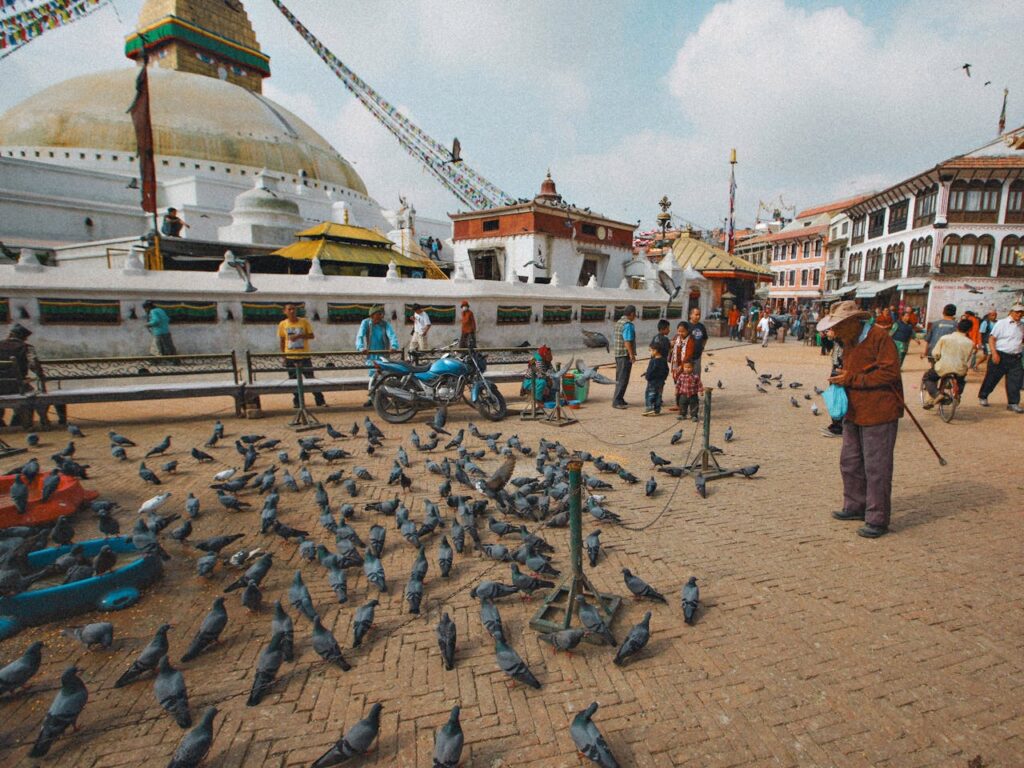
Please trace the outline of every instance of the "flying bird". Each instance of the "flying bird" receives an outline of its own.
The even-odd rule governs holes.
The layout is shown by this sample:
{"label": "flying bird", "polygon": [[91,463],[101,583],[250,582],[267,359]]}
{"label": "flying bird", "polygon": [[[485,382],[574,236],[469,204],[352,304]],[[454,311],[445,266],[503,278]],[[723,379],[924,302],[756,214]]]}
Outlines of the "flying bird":
{"label": "flying bird", "polygon": [[972,64],[968,63],[964,63],[961,68],[963,69],[968,77],[971,77],[971,72],[970,72]]}

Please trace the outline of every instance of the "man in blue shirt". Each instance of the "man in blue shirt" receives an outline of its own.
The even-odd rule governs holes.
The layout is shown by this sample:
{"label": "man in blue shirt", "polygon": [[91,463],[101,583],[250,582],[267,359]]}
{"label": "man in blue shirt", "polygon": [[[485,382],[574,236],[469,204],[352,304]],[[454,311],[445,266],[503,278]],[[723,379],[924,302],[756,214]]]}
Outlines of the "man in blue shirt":
{"label": "man in blue shirt", "polygon": [[636,316],[636,307],[628,304],[615,326],[613,352],[616,363],[616,381],[612,404],[612,408],[623,409],[629,407],[623,398],[629,382],[632,365],[636,358],[635,328],[633,322]]}
{"label": "man in blue shirt", "polygon": [[151,354],[162,356],[173,356],[177,354],[169,329],[170,322],[169,317],[165,311],[157,306],[151,301],[145,301],[142,308],[147,312],[147,319],[146,326],[152,335],[153,339]]}
{"label": "man in blue shirt", "polygon": [[[397,335],[391,326],[384,318],[384,310],[382,306],[376,305],[370,308],[368,318],[361,321],[356,338],[356,351],[367,353],[367,362],[370,367],[370,377],[369,386],[372,387],[374,374],[373,361],[383,357],[373,352],[397,351],[400,347]],[[372,407],[372,401],[368,399],[363,407]]]}

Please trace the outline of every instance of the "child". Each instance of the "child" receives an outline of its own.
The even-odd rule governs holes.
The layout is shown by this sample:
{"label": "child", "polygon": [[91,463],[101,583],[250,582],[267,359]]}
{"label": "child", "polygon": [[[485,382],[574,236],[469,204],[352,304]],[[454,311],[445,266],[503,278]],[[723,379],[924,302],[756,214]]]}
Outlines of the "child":
{"label": "child", "polygon": [[679,420],[687,417],[688,409],[692,415],[693,422],[698,421],[699,397],[705,391],[700,378],[695,372],[692,361],[685,361],[683,365],[682,371],[676,380],[677,398],[680,411]]}
{"label": "child", "polygon": [[647,385],[645,395],[645,401],[646,409],[642,416],[655,416],[660,415],[662,403],[662,394],[665,382],[669,373],[668,364],[662,353],[662,349],[660,343],[652,342],[649,348],[650,356],[648,367],[644,375],[647,380]]}

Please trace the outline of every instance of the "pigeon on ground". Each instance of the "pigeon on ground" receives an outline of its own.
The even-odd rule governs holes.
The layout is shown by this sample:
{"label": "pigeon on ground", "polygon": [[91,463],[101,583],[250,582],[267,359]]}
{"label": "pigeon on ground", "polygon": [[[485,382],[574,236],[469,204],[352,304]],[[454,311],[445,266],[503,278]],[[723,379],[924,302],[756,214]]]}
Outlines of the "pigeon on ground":
{"label": "pigeon on ground", "polygon": [[289,588],[289,601],[291,605],[310,620],[313,621],[317,614],[313,604],[311,595],[303,580],[301,570],[297,569],[291,585]]}
{"label": "pigeon on ground", "polygon": [[198,768],[208,753],[213,741],[213,721],[218,711],[215,707],[211,706],[205,709],[198,725],[186,734],[179,743],[167,768]]}
{"label": "pigeon on ground", "polygon": [[445,611],[436,629],[438,643],[441,654],[444,668],[451,671],[454,667],[454,658],[456,647],[457,630],[454,622],[450,619],[449,614]]}
{"label": "pigeon on ground", "polygon": [[630,630],[618,651],[613,661],[617,666],[622,666],[626,659],[639,653],[648,643],[650,636],[650,628],[649,624],[652,615],[649,611],[644,614],[642,621],[636,625]]}
{"label": "pigeon on ground", "polygon": [[707,498],[706,479],[702,474],[698,473],[694,476],[696,492],[703,498]]}
{"label": "pigeon on ground", "polygon": [[88,690],[78,675],[79,669],[71,665],[61,675],[61,686],[48,711],[34,745],[29,753],[29,757],[38,758],[45,756],[51,748],[54,741],[61,736],[68,727],[76,727],[77,720],[88,699]]}
{"label": "pigeon on ground", "polygon": [[166,656],[168,652],[167,632],[170,628],[170,624],[163,624],[156,631],[155,635],[129,667],[114,684],[114,688],[120,688],[138,679],[144,675],[156,669],[162,657]]}
{"label": "pigeon on ground", "polygon": [[423,593],[423,582],[413,575],[407,583],[404,594],[408,605],[410,614],[419,615],[420,609]]}
{"label": "pigeon on ground", "polygon": [[342,655],[341,650],[335,637],[322,623],[320,618],[317,614],[313,620],[312,645],[317,654],[325,661],[339,667],[344,671],[349,671],[351,666]]}
{"label": "pigeon on ground", "polygon": [[460,762],[464,743],[464,737],[460,722],[460,706],[454,705],[451,710],[447,723],[437,730],[434,735],[434,747],[432,768],[457,768]]}
{"label": "pigeon on ground", "polygon": [[815,416],[819,415],[820,411],[815,403],[811,403],[811,411],[814,416]]}
{"label": "pigeon on ground", "polygon": [[493,600],[512,595],[519,591],[517,587],[487,580],[483,580],[475,587],[470,592],[471,597],[482,600]]}
{"label": "pigeon on ground", "polygon": [[61,634],[67,637],[72,637],[78,640],[90,650],[94,645],[98,645],[105,650],[109,648],[113,641],[114,627],[111,622],[96,622],[84,626],[65,629]]}
{"label": "pigeon on ground", "polygon": [[16,474],[9,490],[10,497],[18,513],[24,515],[27,511],[29,492],[29,487],[24,481],[21,474]]}
{"label": "pigeon on ground", "polygon": [[353,648],[359,648],[364,637],[373,625],[375,608],[379,605],[378,601],[374,599],[369,601],[357,610],[353,622],[354,639]]}
{"label": "pigeon on ground", "polygon": [[597,563],[600,554],[601,548],[600,538],[601,530],[597,529],[587,536],[585,543],[589,562],[591,567],[595,567]]}
{"label": "pigeon on ground", "polygon": [[144,458],[148,458],[165,453],[169,449],[171,442],[171,436],[166,436],[162,441],[154,446],[145,454]]}
{"label": "pigeon on ground", "polygon": [[251,612],[259,612],[262,606],[262,592],[256,582],[250,582],[245,587],[241,595],[241,605]]}
{"label": "pigeon on ground", "polygon": [[588,631],[600,637],[608,644],[613,646],[618,645],[602,615],[598,608],[587,603],[583,595],[577,595],[576,600],[578,603],[578,613],[582,624]]}
{"label": "pigeon on ground", "polygon": [[725,430],[724,436],[725,442],[731,442],[734,436],[733,428],[730,426]]}
{"label": "pigeon on ground", "polygon": [[162,471],[172,474],[176,473],[177,468],[178,464],[177,460],[172,460],[161,465]]}
{"label": "pigeon on ground", "polygon": [[495,652],[498,665],[513,681],[520,682],[534,689],[541,689],[540,683],[517,652],[500,639],[495,639]]}
{"label": "pigeon on ground", "polygon": [[649,497],[653,495],[657,488],[657,482],[653,476],[648,479],[645,485],[645,496]]}
{"label": "pigeon on ground", "polygon": [[691,576],[683,587],[681,595],[681,600],[684,617],[685,622],[690,625],[694,623],[699,604],[699,588],[697,585],[696,577]]}
{"label": "pigeon on ground", "polygon": [[38,641],[31,644],[20,657],[0,669],[0,695],[7,694],[26,687],[29,681],[39,670],[42,656],[43,643]]}
{"label": "pigeon on ground", "polygon": [[371,552],[367,551],[364,557],[363,568],[368,581],[376,587],[380,593],[385,593],[388,591],[384,569],[380,559],[374,556]]}
{"label": "pigeon on ground", "polygon": [[212,576],[218,562],[216,553],[208,553],[198,558],[196,562],[196,571],[198,576],[208,578]]}
{"label": "pigeon on ground", "polygon": [[675,445],[679,443],[682,439],[683,435],[683,431],[684,430],[680,429],[672,435],[670,442],[671,445]]}
{"label": "pigeon on ground", "polygon": [[192,660],[213,644],[217,642],[227,623],[228,617],[224,604],[224,597],[218,597],[214,599],[210,610],[204,618],[199,629],[181,659],[183,663]]}
{"label": "pigeon on ground", "polygon": [[578,646],[587,634],[587,630],[571,628],[551,633],[538,635],[538,639],[553,646],[555,652],[562,651],[569,653]]}
{"label": "pigeon on ground", "polygon": [[624,568],[622,572],[625,584],[637,599],[646,598],[667,604],[666,598],[642,579],[631,572],[630,569]]}
{"label": "pigeon on ground", "polygon": [[447,537],[442,537],[441,541],[438,548],[438,562],[441,576],[448,579],[453,563],[453,552],[451,546],[448,541]]}
{"label": "pigeon on ground", "polygon": [[251,690],[246,705],[252,707],[258,705],[263,697],[273,684],[279,669],[283,661],[283,654],[281,650],[282,636],[274,634],[267,647],[263,649],[259,656]]}
{"label": "pigeon on ground", "polygon": [[207,552],[214,553],[218,553],[226,546],[244,537],[244,534],[236,534],[215,536],[193,543],[194,548]]}
{"label": "pigeon on ground", "polygon": [[230,592],[251,584],[259,585],[265,577],[273,562],[273,554],[269,552],[264,554],[251,566],[246,571],[243,575],[223,589],[225,593]]}
{"label": "pigeon on ground", "polygon": [[275,601],[275,611],[271,625],[271,631],[272,637],[280,637],[280,649],[285,660],[289,662],[293,661],[294,655],[294,625],[292,619],[284,610],[280,600]]}
{"label": "pigeon on ground", "polygon": [[790,401],[791,405],[795,408],[799,408],[801,406],[800,405],[796,398],[791,396]]}
{"label": "pigeon on ground", "polygon": [[343,604],[348,601],[347,586],[347,575],[345,569],[334,566],[328,568],[328,582],[335,594],[339,604]]}
{"label": "pigeon on ground", "polygon": [[172,530],[169,535],[173,539],[180,542],[184,542],[192,533],[192,525],[191,520],[186,519],[182,525]]}
{"label": "pigeon on ground", "polygon": [[490,599],[481,600],[481,607],[480,614],[481,622],[493,639],[505,641],[505,629],[499,611],[494,603]]}
{"label": "pigeon on ground", "polygon": [[188,697],[183,674],[171,665],[169,658],[166,654],[159,660],[158,673],[154,683],[154,693],[161,707],[171,715],[180,727],[185,728],[190,727],[192,723],[191,714],[189,708]]}
{"label": "pigeon on ground", "polygon": [[137,444],[129,439],[113,431],[109,431],[108,434],[111,443],[127,447],[135,447]]}
{"label": "pigeon on ground", "polygon": [[591,720],[599,706],[597,702],[593,702],[584,710],[575,716],[570,727],[570,733],[579,753],[601,768],[619,768],[619,764],[610,749],[607,743],[595,724]]}
{"label": "pigeon on ground", "polygon": [[555,587],[554,582],[540,579],[521,573],[516,563],[512,563],[511,568],[512,581],[514,586],[518,588],[521,593],[531,596],[534,591],[541,589],[550,589]]}
{"label": "pigeon on ground", "polygon": [[650,451],[650,458],[653,466],[666,466],[672,463],[670,461],[659,456],[653,451]]}
{"label": "pigeon on ground", "polygon": [[337,765],[347,761],[351,758],[367,754],[379,732],[381,704],[377,703],[371,707],[369,715],[355,724],[326,752],[313,763],[311,768],[326,768]]}
{"label": "pigeon on ground", "polygon": [[747,478],[751,477],[759,471],[759,465],[749,465],[751,466],[744,467],[737,470],[737,473]]}

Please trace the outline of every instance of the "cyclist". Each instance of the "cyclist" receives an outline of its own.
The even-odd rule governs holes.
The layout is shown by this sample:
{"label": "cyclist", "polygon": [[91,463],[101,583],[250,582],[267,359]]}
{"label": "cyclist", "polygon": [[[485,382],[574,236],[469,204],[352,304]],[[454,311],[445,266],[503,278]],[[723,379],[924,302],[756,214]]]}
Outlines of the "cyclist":
{"label": "cyclist", "polygon": [[963,391],[971,357],[975,347],[974,343],[968,335],[973,327],[972,320],[965,318],[958,322],[954,333],[943,336],[936,342],[931,354],[934,359],[933,367],[924,374],[923,383],[931,398],[922,405],[926,409],[930,409],[940,402],[941,397],[938,391],[938,383],[941,377],[952,374],[956,380],[958,397]]}

